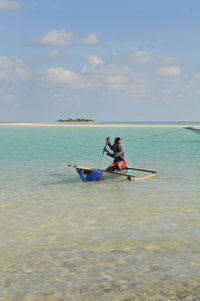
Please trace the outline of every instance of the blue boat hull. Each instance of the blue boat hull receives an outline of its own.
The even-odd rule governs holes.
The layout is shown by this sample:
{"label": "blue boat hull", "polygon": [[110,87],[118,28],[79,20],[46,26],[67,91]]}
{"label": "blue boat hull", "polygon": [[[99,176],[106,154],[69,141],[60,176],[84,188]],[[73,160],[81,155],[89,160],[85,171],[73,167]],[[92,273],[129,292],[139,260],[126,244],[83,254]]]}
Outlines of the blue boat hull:
{"label": "blue boat hull", "polygon": [[86,169],[76,168],[76,170],[80,177],[83,182],[87,182],[96,181],[100,179],[102,174],[102,172],[100,171],[88,170]]}

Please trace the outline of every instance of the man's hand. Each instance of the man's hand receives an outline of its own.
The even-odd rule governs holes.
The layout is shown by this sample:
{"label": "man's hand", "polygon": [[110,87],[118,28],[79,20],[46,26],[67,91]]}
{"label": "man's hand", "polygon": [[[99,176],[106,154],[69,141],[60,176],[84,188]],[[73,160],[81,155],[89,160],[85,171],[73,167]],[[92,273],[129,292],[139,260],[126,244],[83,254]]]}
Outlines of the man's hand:
{"label": "man's hand", "polygon": [[107,148],[105,146],[103,149],[104,153],[105,151],[108,152]]}
{"label": "man's hand", "polygon": [[110,137],[107,137],[106,140],[109,144],[110,142]]}

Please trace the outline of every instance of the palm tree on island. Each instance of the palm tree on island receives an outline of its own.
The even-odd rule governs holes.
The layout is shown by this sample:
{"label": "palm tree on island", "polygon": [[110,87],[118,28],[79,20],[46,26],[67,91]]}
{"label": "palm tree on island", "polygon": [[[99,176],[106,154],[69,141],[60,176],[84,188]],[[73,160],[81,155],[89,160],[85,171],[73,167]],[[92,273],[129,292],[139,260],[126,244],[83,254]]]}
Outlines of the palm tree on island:
{"label": "palm tree on island", "polygon": [[91,119],[80,118],[74,119],[71,118],[67,119],[60,119],[56,122],[95,122],[95,120]]}

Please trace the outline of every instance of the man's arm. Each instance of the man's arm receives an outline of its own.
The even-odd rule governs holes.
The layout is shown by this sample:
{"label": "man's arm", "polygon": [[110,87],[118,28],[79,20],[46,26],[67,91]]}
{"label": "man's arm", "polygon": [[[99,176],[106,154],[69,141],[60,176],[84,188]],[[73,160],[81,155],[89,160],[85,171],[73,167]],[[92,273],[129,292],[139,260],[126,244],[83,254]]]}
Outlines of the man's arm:
{"label": "man's arm", "polygon": [[110,137],[107,137],[106,140],[108,145],[111,150],[113,150],[113,146],[110,141]]}
{"label": "man's arm", "polygon": [[107,155],[114,158],[114,153],[109,152],[107,148],[105,146],[103,150],[104,151],[108,154]]}
{"label": "man's arm", "polygon": [[114,153],[110,153],[107,149],[107,155],[113,158],[114,158]]}
{"label": "man's arm", "polygon": [[113,150],[113,146],[109,140],[108,145],[111,150]]}

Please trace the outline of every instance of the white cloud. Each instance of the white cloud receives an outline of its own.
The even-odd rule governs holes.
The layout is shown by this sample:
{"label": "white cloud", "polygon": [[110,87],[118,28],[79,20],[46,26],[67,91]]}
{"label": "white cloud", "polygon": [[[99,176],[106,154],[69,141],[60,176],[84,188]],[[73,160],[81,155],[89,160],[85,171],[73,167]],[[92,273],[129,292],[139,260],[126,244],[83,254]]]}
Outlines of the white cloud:
{"label": "white cloud", "polygon": [[148,63],[153,63],[153,64],[158,66],[163,67],[167,65],[172,65],[172,66],[176,64],[176,59],[175,57],[167,56],[153,56],[149,53],[146,51],[137,51],[129,55],[129,61],[133,63],[143,64]]}
{"label": "white cloud", "polygon": [[[40,71],[41,80],[48,86],[55,87],[78,89],[86,89],[90,90],[95,89],[100,89],[106,93],[119,93],[123,94],[127,97],[135,99],[151,99],[154,92],[153,86],[156,82],[156,93],[161,95],[163,102],[176,97],[180,91],[179,82],[177,78],[181,73],[180,67],[174,64],[166,66],[164,64],[174,61],[174,58],[165,56],[162,62],[157,62],[161,64],[156,70],[161,77],[166,76],[173,78],[173,86],[170,81],[170,87],[166,87],[161,78],[156,78],[155,81],[147,76],[140,69],[140,74],[138,74],[136,65],[134,69],[131,64],[127,65],[125,60],[122,60],[120,56],[116,56],[113,62],[113,56],[108,58],[105,61],[102,57],[95,55],[89,55],[84,58],[88,61],[88,66],[86,65],[78,72],[63,68],[48,68],[50,69]],[[153,63],[149,67],[154,71],[156,59],[160,59],[160,57],[152,56],[144,51],[134,56],[134,60],[141,63],[148,62]],[[53,99],[63,99],[58,95],[54,95]],[[194,75],[197,79],[198,74]]]}
{"label": "white cloud", "polygon": [[20,2],[16,1],[0,0],[0,9],[7,10],[19,11],[20,10],[23,8],[23,4]]}
{"label": "white cloud", "polygon": [[88,67],[83,67],[82,73],[87,79],[91,84],[92,87],[100,87],[108,89],[119,90],[121,89],[123,80],[125,80],[126,76],[132,71],[128,68],[123,66],[119,66],[112,64],[103,64],[100,60],[98,65],[92,65]]}
{"label": "white cloud", "polygon": [[112,75],[105,77],[105,81],[108,90],[119,91],[123,92],[129,96],[129,97],[140,98],[150,98],[151,96],[147,89],[148,87],[148,81],[144,78],[136,76],[132,77],[133,78],[128,78],[125,76],[119,74],[117,75]]}
{"label": "white cloud", "polygon": [[127,75],[131,73],[132,71],[129,67],[123,66],[119,66],[115,64],[106,63],[108,64],[103,63],[105,64],[99,64],[95,66],[94,67],[96,68],[91,68],[90,71],[92,76],[98,75],[103,77],[113,75]]}
{"label": "white cloud", "polygon": [[28,68],[24,66],[23,60],[19,59],[17,59],[13,61],[9,59],[10,58],[4,56],[0,56],[0,81],[8,80],[9,81],[16,81],[23,80],[30,76],[30,72]]}
{"label": "white cloud", "polygon": [[139,51],[132,53],[129,58],[131,62],[136,63],[148,63],[152,62],[152,57],[148,52],[144,51]]}
{"label": "white cloud", "polygon": [[172,77],[176,77],[180,76],[181,72],[180,68],[177,66],[167,66],[169,67],[165,67],[157,68],[157,73],[159,76]]}
{"label": "white cloud", "polygon": [[73,35],[73,33],[64,29],[62,29],[58,30],[54,29],[47,34],[43,36],[40,40],[34,40],[30,41],[30,45],[35,46],[46,46],[61,47],[68,46],[71,42]]}
{"label": "white cloud", "polygon": [[80,44],[91,45],[95,45],[99,43],[99,38],[93,33],[89,34],[87,37],[80,39],[76,39],[75,37],[75,33],[68,31],[65,29],[53,29],[48,33],[44,35],[41,39],[33,39],[29,41],[29,45],[31,46],[42,47],[63,47],[68,46],[72,43],[72,39],[74,38],[74,42]]}
{"label": "white cloud", "polygon": [[99,87],[105,91],[115,91],[122,92],[131,97],[143,98],[147,98],[152,97],[148,91],[148,85],[149,81],[143,76],[138,76],[134,74],[132,68],[126,66],[122,64],[107,63],[102,60],[102,58],[94,56],[89,56],[87,58],[91,65],[86,67],[85,65],[82,70],[82,74],[87,77],[88,81],[90,82],[93,87],[97,88]]}
{"label": "white cloud", "polygon": [[[143,98],[147,98],[152,97],[148,91],[148,80],[141,76],[132,75],[132,70],[125,66],[120,66],[113,64],[105,64],[101,57],[95,56],[89,56],[85,58],[92,64],[88,67],[84,67],[81,73],[77,73],[67,69],[61,68],[50,68],[46,70],[39,71],[42,81],[49,86],[54,87],[58,86],[63,88],[82,89],[93,89],[100,88],[107,92],[111,91],[118,92],[122,92],[130,97]],[[52,95],[52,99],[57,100],[63,100],[62,94],[56,93]]]}
{"label": "white cloud", "polygon": [[41,76],[42,81],[48,84],[52,85],[57,86],[57,85],[65,87],[65,86],[70,88],[79,89],[89,88],[91,87],[89,82],[86,80],[80,75],[79,74],[67,69],[61,68],[62,67],[58,68],[48,68],[47,70],[39,71],[39,73]]}
{"label": "white cloud", "polygon": [[92,55],[90,55],[86,57],[91,64],[95,66],[104,64],[104,62],[102,58],[98,56]]}
{"label": "white cloud", "polygon": [[96,35],[92,33],[93,34],[90,34],[86,37],[80,40],[81,45],[82,44],[91,45],[95,45],[99,43],[99,39]]}
{"label": "white cloud", "polygon": [[[107,64],[99,59],[99,60],[94,59],[90,59],[90,62],[94,64],[90,66],[83,68],[82,72],[87,75],[87,78],[90,82],[93,87],[100,87],[104,89],[104,91],[115,91],[122,92],[126,94],[131,97],[135,97],[140,98],[150,97],[150,93],[147,91],[148,81],[144,77],[140,76],[133,76],[132,73],[133,72],[131,68],[121,65],[111,64]],[[96,62],[100,63],[95,65]]]}
{"label": "white cloud", "polygon": [[105,64],[104,63],[104,62],[102,58],[98,56],[92,55],[87,56],[86,58],[89,62],[92,65],[88,66],[84,66],[82,70],[83,73],[87,73],[91,72],[95,70],[97,66]]}

